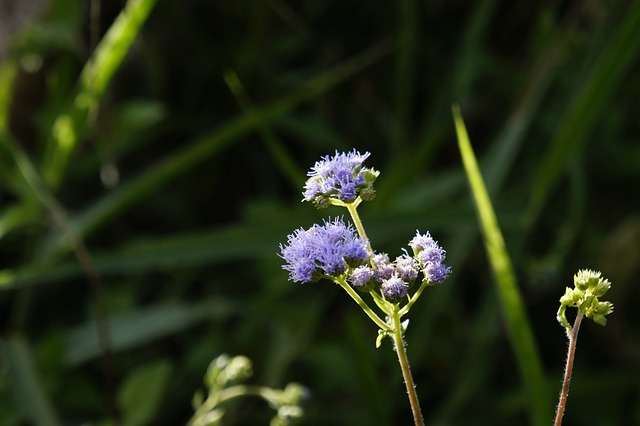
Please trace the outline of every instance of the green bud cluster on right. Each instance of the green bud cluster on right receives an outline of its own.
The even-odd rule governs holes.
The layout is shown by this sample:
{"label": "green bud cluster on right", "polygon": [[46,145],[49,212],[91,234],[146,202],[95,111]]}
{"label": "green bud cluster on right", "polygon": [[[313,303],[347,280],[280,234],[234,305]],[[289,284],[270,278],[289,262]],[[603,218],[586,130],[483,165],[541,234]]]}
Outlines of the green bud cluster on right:
{"label": "green bud cluster on right", "polygon": [[606,325],[606,315],[613,313],[613,305],[611,302],[598,300],[611,288],[611,283],[606,279],[601,277],[601,273],[587,269],[583,269],[574,275],[574,289],[567,287],[565,293],[560,299],[561,304],[557,314],[557,321],[569,331],[571,327],[565,316],[566,307],[576,307],[580,313],[600,325]]}

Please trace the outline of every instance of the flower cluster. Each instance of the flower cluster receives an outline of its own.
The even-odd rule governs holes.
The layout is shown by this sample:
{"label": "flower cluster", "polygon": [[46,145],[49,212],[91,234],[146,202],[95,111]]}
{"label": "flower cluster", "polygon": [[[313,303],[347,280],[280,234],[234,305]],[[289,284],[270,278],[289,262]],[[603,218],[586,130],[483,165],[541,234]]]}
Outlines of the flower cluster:
{"label": "flower cluster", "polygon": [[417,279],[421,270],[425,281],[429,284],[439,284],[449,276],[450,268],[443,264],[447,254],[428,233],[422,235],[418,232],[416,237],[409,244],[414,251],[414,258],[406,253],[397,257],[392,263],[386,253],[380,253],[373,256],[369,265],[362,265],[352,271],[349,278],[350,283],[354,288],[364,291],[369,291],[375,288],[379,288],[386,299],[392,302],[397,302],[408,295],[409,290]]}
{"label": "flower cluster", "polygon": [[348,153],[335,153],[334,157],[326,156],[316,163],[308,174],[309,178],[305,184],[303,201],[312,201],[318,208],[328,206],[332,199],[347,203],[353,203],[359,196],[362,200],[369,201],[376,195],[372,185],[380,173],[372,169],[363,167],[364,160],[369,157],[370,153],[361,154],[355,150]]}
{"label": "flower cluster", "polygon": [[345,225],[343,218],[337,218],[332,221],[325,221],[323,225],[314,224],[311,228],[305,230],[301,228],[288,236],[288,241],[286,245],[280,245],[281,256],[286,262],[282,269],[289,271],[289,280],[304,283],[316,281],[323,277],[336,277],[347,271],[347,269],[356,267],[367,261],[369,257],[366,243],[359,238],[351,225]]}
{"label": "flower cluster", "polygon": [[557,321],[569,331],[571,328],[566,318],[565,313],[567,307],[576,307],[581,314],[591,319],[598,324],[602,325],[606,325],[606,315],[613,313],[613,306],[611,302],[602,302],[598,300],[611,288],[611,283],[606,279],[602,278],[600,272],[585,269],[579,271],[574,276],[574,282],[575,288],[572,289],[567,287],[565,293],[560,300],[561,305],[557,315]]}
{"label": "flower cluster", "polygon": [[409,243],[414,255],[406,252],[392,261],[386,253],[374,254],[362,229],[360,220],[355,209],[361,201],[373,199],[375,192],[372,185],[380,173],[363,165],[370,154],[354,151],[346,153],[335,152],[334,156],[326,156],[316,163],[308,173],[310,177],[305,184],[304,201],[312,201],[318,208],[332,204],[348,207],[359,233],[358,237],[351,225],[346,225],[341,217],[332,221],[325,221],[323,225],[315,225],[306,230],[301,228],[289,235],[287,244],[280,245],[281,257],[286,261],[282,268],[289,271],[289,280],[305,283],[327,278],[341,285],[351,287],[364,292],[374,292],[395,305],[409,295],[409,291],[422,271],[422,286],[442,283],[450,273],[450,268],[444,264],[446,253],[427,231],[423,236],[419,231]]}
{"label": "flower cluster", "polygon": [[409,245],[412,249],[425,277],[430,283],[437,284],[441,283],[447,278],[451,271],[451,269],[443,263],[446,257],[446,251],[438,245],[437,241],[434,240],[428,231],[423,236],[417,231],[416,236],[410,241]]}

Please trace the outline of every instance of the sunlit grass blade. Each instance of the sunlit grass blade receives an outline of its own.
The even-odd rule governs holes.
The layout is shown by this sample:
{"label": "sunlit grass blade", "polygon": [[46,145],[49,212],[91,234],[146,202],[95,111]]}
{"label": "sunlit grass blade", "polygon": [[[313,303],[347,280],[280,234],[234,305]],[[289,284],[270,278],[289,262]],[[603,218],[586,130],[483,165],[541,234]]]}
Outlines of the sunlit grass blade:
{"label": "sunlit grass blade", "polygon": [[550,425],[553,407],[547,387],[540,357],[521,294],[518,288],[515,275],[498,222],[474,153],[458,106],[452,107],[460,152],[467,175],[486,249],[493,273],[503,311],[508,333],[530,401],[532,423],[537,426]]}
{"label": "sunlit grass blade", "polygon": [[60,424],[56,414],[51,404],[37,372],[32,352],[27,342],[21,336],[15,335],[4,341],[0,341],[0,348],[4,353],[2,358],[7,362],[11,375],[12,383],[15,395],[19,403],[23,408],[23,412],[28,424],[32,424],[38,426],[56,426]]}
{"label": "sunlit grass blade", "polygon": [[87,131],[89,116],[95,110],[107,87],[120,67],[157,0],[129,0],[124,8],[98,45],[92,57],[87,63],[81,73],[76,91],[71,97],[69,104],[57,117],[54,122],[43,167],[43,177],[48,184],[57,187],[67,166],[68,160],[78,142]]}
{"label": "sunlit grass blade", "polygon": [[569,163],[583,147],[595,125],[599,122],[598,116],[604,113],[616,89],[640,52],[640,2],[631,2],[622,20],[608,42],[602,48],[597,58],[574,96],[568,104],[560,126],[550,144],[545,157],[536,171],[531,190],[531,202],[528,220],[532,222],[536,220],[547,198],[548,193],[565,171]]}

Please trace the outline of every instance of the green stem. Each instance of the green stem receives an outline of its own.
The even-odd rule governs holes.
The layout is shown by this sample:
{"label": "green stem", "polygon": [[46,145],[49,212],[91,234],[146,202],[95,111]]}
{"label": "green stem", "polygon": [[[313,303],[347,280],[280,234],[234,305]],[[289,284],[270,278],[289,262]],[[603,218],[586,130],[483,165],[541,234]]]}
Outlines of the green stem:
{"label": "green stem", "polygon": [[419,288],[411,297],[408,302],[399,312],[399,317],[401,317],[408,313],[410,308],[415,302],[419,297],[424,290],[429,284],[429,281],[425,279],[421,284]]}
{"label": "green stem", "polygon": [[279,391],[264,386],[246,385],[236,385],[219,391],[210,392],[209,396],[205,402],[199,407],[187,425],[187,426],[194,425],[196,420],[203,415],[213,410],[221,403],[228,400],[242,396],[256,396],[261,398],[270,403],[277,398]]}
{"label": "green stem", "polygon": [[345,203],[339,200],[335,199],[331,199],[330,201],[332,205],[346,207],[350,214],[355,226],[359,236],[365,243],[370,257],[373,257],[373,251],[369,239],[368,239],[361,220],[357,211],[357,208],[362,201],[362,199],[358,196],[354,202],[350,203]]}
{"label": "green stem", "polygon": [[333,280],[342,287],[352,298],[363,310],[376,325],[381,329],[385,331],[391,331],[389,326],[381,319],[346,281],[341,276]]}
{"label": "green stem", "polygon": [[402,372],[413,415],[415,426],[424,426],[424,422],[422,415],[416,390],[408,360],[405,348],[401,325],[399,312],[397,310],[391,315],[393,322],[393,328],[392,335],[396,351]]}
{"label": "green stem", "polygon": [[569,345],[565,369],[563,384],[558,404],[554,426],[560,426],[564,415],[572,373],[576,346],[578,334],[583,314],[578,311],[573,327],[570,332],[569,337]]}

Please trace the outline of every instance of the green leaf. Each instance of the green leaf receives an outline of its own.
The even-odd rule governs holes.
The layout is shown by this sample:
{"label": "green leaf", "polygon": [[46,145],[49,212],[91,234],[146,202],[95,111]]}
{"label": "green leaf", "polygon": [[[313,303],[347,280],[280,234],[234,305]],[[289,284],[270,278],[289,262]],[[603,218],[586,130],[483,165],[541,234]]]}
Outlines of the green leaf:
{"label": "green leaf", "polygon": [[[111,351],[116,352],[139,346],[162,337],[178,332],[207,318],[218,316],[224,316],[235,310],[232,304],[224,299],[217,298],[208,300],[196,305],[191,305],[172,303],[137,309],[119,314],[109,316],[109,327],[111,334]],[[76,365],[99,356],[101,352],[98,337],[95,332],[95,323],[88,323],[69,332],[68,338],[67,361],[70,365]]]}
{"label": "green leaf", "polygon": [[136,426],[149,424],[155,417],[158,411],[162,398],[173,368],[168,360],[160,360],[142,365],[128,375],[117,396],[118,403],[123,415],[123,426]]}
{"label": "green leaf", "polygon": [[2,361],[7,363],[12,377],[12,385],[16,399],[21,407],[26,421],[30,424],[38,426],[56,426],[60,424],[51,404],[37,372],[32,351],[27,341],[19,335],[15,335],[4,341],[0,341],[0,355],[2,355]]}

